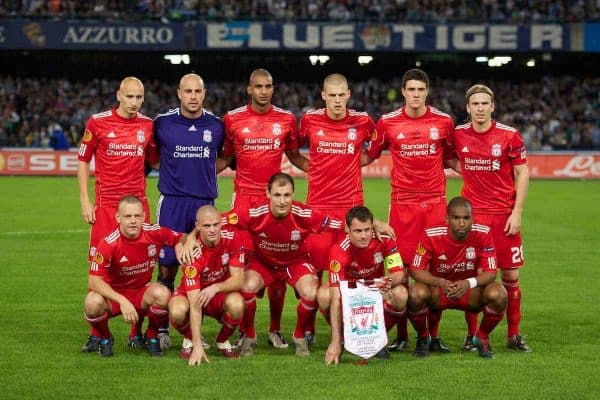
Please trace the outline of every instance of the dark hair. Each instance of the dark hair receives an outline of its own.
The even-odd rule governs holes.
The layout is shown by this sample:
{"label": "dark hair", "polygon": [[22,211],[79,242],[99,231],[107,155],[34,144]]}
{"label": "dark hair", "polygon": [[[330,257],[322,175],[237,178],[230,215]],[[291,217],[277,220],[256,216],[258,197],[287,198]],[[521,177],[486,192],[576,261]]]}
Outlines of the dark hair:
{"label": "dark hair", "polygon": [[364,206],[356,206],[351,208],[346,215],[346,225],[349,227],[351,224],[352,220],[356,219],[361,222],[373,222],[374,217],[372,212],[368,208]]}
{"label": "dark hair", "polygon": [[293,178],[288,174],[281,172],[280,172],[271,176],[268,182],[267,188],[269,192],[270,192],[274,183],[277,182],[279,186],[285,186],[283,185],[289,184],[292,186],[292,190],[295,191],[295,186]]}
{"label": "dark hair", "polygon": [[455,209],[459,207],[464,207],[471,211],[472,209],[471,203],[465,198],[460,196],[452,199],[450,201],[447,206],[447,210],[448,214],[451,209]]}
{"label": "dark hair", "polygon": [[415,68],[416,69],[411,69],[405,72],[405,73],[402,78],[402,88],[405,88],[407,81],[412,80],[421,81],[425,83],[426,84],[426,88],[429,88],[429,79],[427,73],[421,69]]}

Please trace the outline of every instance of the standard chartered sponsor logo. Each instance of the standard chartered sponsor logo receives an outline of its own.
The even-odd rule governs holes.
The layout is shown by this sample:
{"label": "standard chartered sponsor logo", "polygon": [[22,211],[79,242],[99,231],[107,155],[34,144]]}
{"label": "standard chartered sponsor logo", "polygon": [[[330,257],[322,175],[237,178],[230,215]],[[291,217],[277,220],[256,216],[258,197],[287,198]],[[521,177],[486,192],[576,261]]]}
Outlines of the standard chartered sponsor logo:
{"label": "standard chartered sponsor logo", "polygon": [[289,252],[290,250],[290,243],[272,242],[266,240],[262,240],[259,245],[259,248],[267,251],[274,252]]}
{"label": "standard chartered sponsor logo", "polygon": [[274,138],[244,138],[243,150],[255,151],[268,150],[275,150],[279,148],[279,140],[274,141]]}
{"label": "standard chartered sponsor logo", "polygon": [[400,155],[404,157],[411,157],[426,156],[430,154],[434,154],[436,150],[435,145],[430,148],[429,143],[403,144],[405,143],[401,144]]}
{"label": "standard chartered sponsor logo", "polygon": [[122,276],[129,276],[139,274],[145,272],[154,267],[154,260],[148,260],[141,263],[131,266],[126,266],[121,269],[120,274]]}
{"label": "standard chartered sponsor logo", "polygon": [[317,153],[330,154],[354,154],[355,150],[355,146],[351,143],[331,141],[326,141],[323,140],[319,141],[316,149]]}
{"label": "standard chartered sponsor logo", "polygon": [[210,158],[210,147],[202,146],[186,146],[176,145],[173,155],[174,158]]}
{"label": "standard chartered sponsor logo", "polygon": [[137,144],[117,143],[109,143],[106,153],[107,155],[112,156],[128,157],[143,156],[143,148]]}
{"label": "standard chartered sponsor logo", "polygon": [[470,158],[466,157],[464,160],[464,167],[466,170],[477,171],[496,171],[500,170],[500,161],[496,159],[474,158]]}

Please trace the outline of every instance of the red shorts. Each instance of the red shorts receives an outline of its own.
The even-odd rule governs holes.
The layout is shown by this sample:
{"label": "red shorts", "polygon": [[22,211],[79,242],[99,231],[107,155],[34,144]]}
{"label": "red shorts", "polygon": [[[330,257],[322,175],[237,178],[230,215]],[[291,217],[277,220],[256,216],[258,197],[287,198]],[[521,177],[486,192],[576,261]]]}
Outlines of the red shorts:
{"label": "red shorts", "polygon": [[468,310],[468,305],[471,292],[471,289],[467,289],[466,293],[462,297],[457,300],[453,300],[448,298],[442,290],[441,288],[437,288],[439,294],[441,309],[443,310],[447,309],[451,309]]}
{"label": "red shorts", "polygon": [[[101,207],[95,206],[95,211],[96,221],[91,225],[90,234],[88,258],[88,261],[92,261],[93,258],[100,240],[112,233],[118,226],[115,216],[117,212],[117,206],[103,206]],[[147,197],[141,201],[142,202],[146,216],[145,220],[146,224],[150,222],[150,211]]]}
{"label": "red shorts", "polygon": [[279,268],[271,268],[266,266],[255,258],[251,258],[246,268],[255,271],[260,274],[266,287],[272,286],[278,282],[287,282],[290,286],[295,287],[300,278],[305,275],[311,275],[316,277],[316,273],[314,268],[308,261],[295,263],[286,268],[283,267]]}
{"label": "red shorts", "polygon": [[[139,289],[129,290],[117,290],[117,292],[127,298],[131,302],[138,312],[142,309],[142,302],[144,294],[148,287],[151,283],[149,282],[143,287]],[[121,314],[120,304],[118,302],[111,300],[107,300],[110,304],[110,318],[117,316]]]}
{"label": "red shorts", "polygon": [[473,218],[475,223],[485,225],[491,228],[498,264],[498,268],[503,269],[521,268],[524,264],[524,260],[522,242],[520,232],[514,235],[509,236],[504,233],[504,226],[511,213],[503,214],[481,214],[473,212]]}
{"label": "red shorts", "polygon": [[446,203],[441,198],[439,203],[422,203],[410,204],[392,202],[389,211],[389,224],[394,229],[396,236],[396,240],[403,263],[406,267],[412,262],[418,242],[424,232],[425,228],[438,225],[445,225],[446,209]]}
{"label": "red shorts", "polygon": [[[329,267],[329,260],[331,248],[345,237],[346,233],[342,231],[338,232],[322,232],[317,234],[313,233],[309,234],[306,240],[306,247],[311,261],[316,270],[321,271],[327,271]],[[343,208],[336,210],[324,210],[330,218],[336,219],[341,221],[345,221],[345,217],[349,209]]]}
{"label": "red shorts", "polygon": [[[203,307],[203,313],[213,318],[219,322],[221,322],[225,303],[226,296],[230,293],[228,292],[218,292],[211,300],[207,306]],[[180,291],[176,289],[173,294],[172,298],[179,296],[183,297],[187,299],[187,293]]]}

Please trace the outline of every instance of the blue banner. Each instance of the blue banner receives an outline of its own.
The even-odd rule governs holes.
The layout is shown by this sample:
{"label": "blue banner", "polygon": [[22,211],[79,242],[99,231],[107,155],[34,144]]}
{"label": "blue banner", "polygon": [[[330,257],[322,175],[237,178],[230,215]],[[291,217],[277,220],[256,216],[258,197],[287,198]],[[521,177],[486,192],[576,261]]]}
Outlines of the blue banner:
{"label": "blue banner", "polygon": [[571,25],[567,24],[502,25],[496,24],[397,24],[393,23],[375,24],[279,23],[238,21],[219,23],[133,23],[35,22],[19,20],[5,20],[0,22],[0,49],[107,50],[148,50],[157,51],[190,50],[238,50],[327,51],[430,52],[470,52],[493,51],[515,52],[536,51],[600,51],[600,24]]}
{"label": "blue banner", "polygon": [[584,33],[584,47],[585,51],[590,52],[600,52],[600,24],[585,24]]}

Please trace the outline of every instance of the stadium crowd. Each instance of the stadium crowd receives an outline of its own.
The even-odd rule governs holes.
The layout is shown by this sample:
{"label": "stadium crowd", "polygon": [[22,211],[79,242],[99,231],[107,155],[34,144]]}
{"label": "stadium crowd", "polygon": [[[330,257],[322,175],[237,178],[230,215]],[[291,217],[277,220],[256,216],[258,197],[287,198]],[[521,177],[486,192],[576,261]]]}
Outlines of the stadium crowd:
{"label": "stadium crowd", "polygon": [[525,23],[534,22],[573,22],[592,21],[600,19],[600,8],[597,0],[427,0],[423,1],[409,0],[313,0],[306,1],[264,0],[223,1],[207,0],[109,0],[90,2],[67,0],[42,1],[38,0],[1,0],[0,5],[0,16],[67,18],[157,19],[165,22],[179,20],[221,20],[244,19],[279,20],[362,21],[379,21],[435,23],[470,21]]}
{"label": "stadium crowd", "polygon": [[[63,149],[78,145],[88,116],[115,105],[114,91],[119,86],[117,81],[98,79],[86,82],[63,79],[0,77],[0,146],[23,147],[51,147]],[[495,115],[497,119],[519,128],[529,150],[563,150],[600,149],[600,78],[545,77],[529,82],[495,81],[491,83],[498,99]],[[353,82],[349,107],[367,111],[375,119],[399,107],[402,101],[400,78],[386,81],[373,78],[366,81]],[[308,109],[324,107],[320,96],[320,82],[276,82],[277,87],[273,103],[290,110],[298,117]],[[440,78],[433,82],[430,96],[431,104],[452,115],[457,125],[466,120],[463,92],[474,82]],[[246,82],[207,82],[206,108],[219,116],[247,101]],[[152,117],[177,103],[176,93],[168,83],[155,80],[145,80],[146,98],[142,112]]]}

